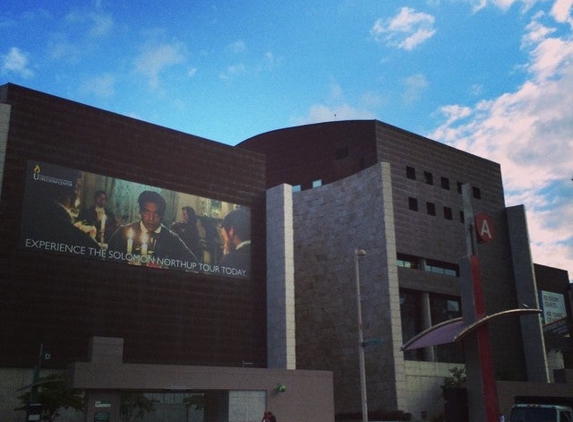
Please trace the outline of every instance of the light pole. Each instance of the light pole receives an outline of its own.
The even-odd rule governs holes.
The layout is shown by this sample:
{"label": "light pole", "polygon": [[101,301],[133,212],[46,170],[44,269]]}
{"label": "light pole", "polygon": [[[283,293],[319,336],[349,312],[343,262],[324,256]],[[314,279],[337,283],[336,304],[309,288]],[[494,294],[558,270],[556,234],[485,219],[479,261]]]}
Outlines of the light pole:
{"label": "light pole", "polygon": [[365,367],[364,348],[361,303],[360,283],[359,264],[359,258],[366,256],[366,251],[361,249],[355,249],[354,254],[355,278],[356,286],[358,333],[358,347],[360,371],[360,385],[362,412],[362,418],[363,422],[368,422],[367,394],[366,387]]}

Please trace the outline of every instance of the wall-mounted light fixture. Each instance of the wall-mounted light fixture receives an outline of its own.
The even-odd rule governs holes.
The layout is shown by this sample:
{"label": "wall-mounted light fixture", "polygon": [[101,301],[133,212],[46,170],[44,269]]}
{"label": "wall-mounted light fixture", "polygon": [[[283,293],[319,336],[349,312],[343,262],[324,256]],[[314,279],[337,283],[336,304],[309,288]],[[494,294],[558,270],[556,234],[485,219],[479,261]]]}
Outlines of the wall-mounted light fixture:
{"label": "wall-mounted light fixture", "polygon": [[277,392],[280,393],[284,393],[286,390],[286,386],[282,384],[278,383],[276,389]]}

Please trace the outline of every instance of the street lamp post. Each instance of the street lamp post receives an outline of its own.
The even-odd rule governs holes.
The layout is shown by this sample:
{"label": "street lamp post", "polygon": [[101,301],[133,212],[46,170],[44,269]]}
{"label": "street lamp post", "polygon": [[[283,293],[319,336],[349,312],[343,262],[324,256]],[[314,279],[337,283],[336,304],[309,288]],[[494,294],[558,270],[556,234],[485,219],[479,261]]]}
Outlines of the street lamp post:
{"label": "street lamp post", "polygon": [[368,422],[367,394],[366,385],[365,369],[364,346],[361,303],[360,283],[359,264],[359,258],[366,256],[366,252],[361,249],[355,249],[354,254],[355,274],[357,305],[358,338],[358,347],[360,371],[360,385],[362,412],[362,418],[363,422]]}

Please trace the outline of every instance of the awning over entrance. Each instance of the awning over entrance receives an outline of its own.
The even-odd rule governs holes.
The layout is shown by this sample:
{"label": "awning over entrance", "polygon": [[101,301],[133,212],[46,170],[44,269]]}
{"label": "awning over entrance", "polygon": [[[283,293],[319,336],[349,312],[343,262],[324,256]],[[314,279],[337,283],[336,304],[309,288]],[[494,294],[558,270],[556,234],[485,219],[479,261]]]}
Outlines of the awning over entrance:
{"label": "awning over entrance", "polygon": [[541,309],[512,309],[493,314],[480,319],[468,325],[464,324],[463,318],[457,318],[442,322],[418,334],[401,346],[402,351],[412,350],[427,347],[457,342],[476,329],[494,319],[507,316],[518,315],[537,314],[541,313]]}
{"label": "awning over entrance", "polygon": [[463,320],[461,317],[442,322],[418,334],[404,344],[400,349],[404,351],[433,346],[451,343],[454,342],[457,336],[464,328]]}

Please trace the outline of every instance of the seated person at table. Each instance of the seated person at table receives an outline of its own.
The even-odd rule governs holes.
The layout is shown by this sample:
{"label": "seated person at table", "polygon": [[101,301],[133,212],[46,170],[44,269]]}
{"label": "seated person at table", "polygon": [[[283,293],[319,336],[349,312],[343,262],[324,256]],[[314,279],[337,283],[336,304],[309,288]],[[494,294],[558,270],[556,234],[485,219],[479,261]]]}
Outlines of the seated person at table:
{"label": "seated person at table", "polygon": [[84,225],[96,227],[96,233],[95,238],[98,242],[107,243],[118,226],[116,218],[113,212],[106,207],[108,199],[107,193],[103,190],[99,190],[94,193],[94,203],[91,207],[82,209],[77,219]]}
{"label": "seated person at table", "polygon": [[111,237],[108,248],[108,258],[112,260],[134,263],[155,267],[172,268],[194,271],[198,270],[198,260],[185,244],[179,236],[162,224],[162,220],[166,207],[166,203],[163,197],[155,191],[143,191],[138,198],[141,218],[137,221],[120,227]]}

